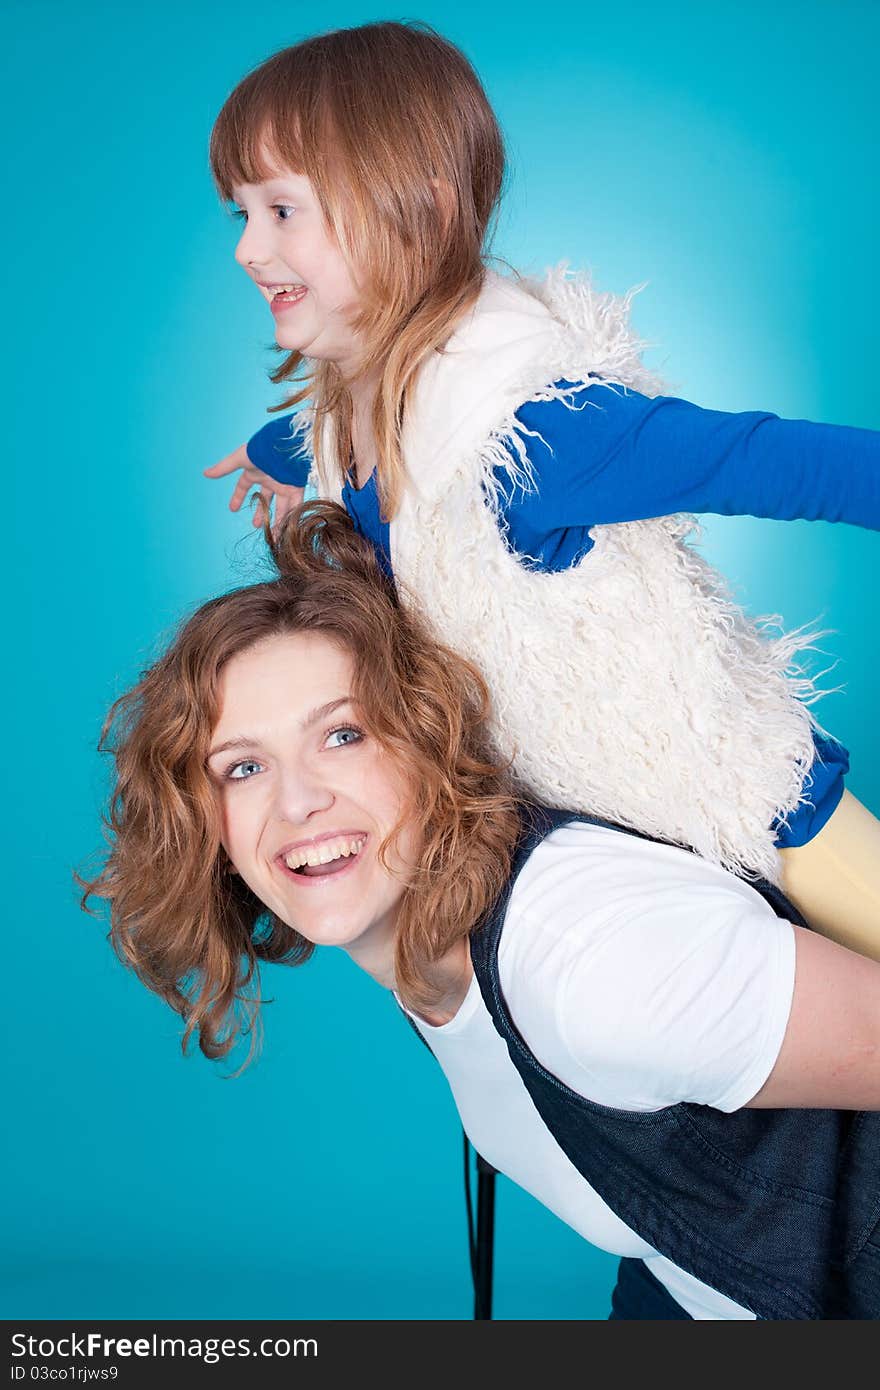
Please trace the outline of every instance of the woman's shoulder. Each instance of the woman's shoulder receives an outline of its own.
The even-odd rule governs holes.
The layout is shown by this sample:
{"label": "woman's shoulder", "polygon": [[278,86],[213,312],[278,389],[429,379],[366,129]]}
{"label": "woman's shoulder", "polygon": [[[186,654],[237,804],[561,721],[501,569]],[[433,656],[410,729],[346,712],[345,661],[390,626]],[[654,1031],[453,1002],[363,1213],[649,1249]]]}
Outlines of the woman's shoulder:
{"label": "woman's shoulder", "polygon": [[[794,935],[751,886],[689,852],[602,827],[570,822],[549,835],[529,858],[512,893],[498,952],[502,990],[518,1028],[539,1060],[567,1084],[600,1103],[626,1109],[654,1109],[686,1099],[731,1110],[745,1103],[763,1082],[781,1041],[793,986]],[[698,1059],[693,1056],[697,1038],[704,1040]]]}
{"label": "woman's shoulder", "polygon": [[573,921],[587,920],[594,912],[626,905],[628,918],[638,903],[649,914],[659,909],[667,892],[680,899],[691,890],[746,902],[765,915],[774,913],[751,885],[686,849],[642,837],[625,829],[589,822],[574,815],[539,842],[522,867],[511,895],[510,912],[516,916],[544,915],[551,907],[559,915],[560,927],[569,938]]}
{"label": "woman's shoulder", "polygon": [[559,981],[577,970],[590,994],[616,989],[622,980],[631,988],[637,973],[649,989],[652,974],[676,953],[692,954],[722,934],[736,931],[748,937],[754,922],[775,921],[774,912],[751,885],[685,849],[574,819],[560,826],[539,843],[522,867],[511,893],[499,950],[499,962],[514,987],[535,991],[539,985],[556,997]]}

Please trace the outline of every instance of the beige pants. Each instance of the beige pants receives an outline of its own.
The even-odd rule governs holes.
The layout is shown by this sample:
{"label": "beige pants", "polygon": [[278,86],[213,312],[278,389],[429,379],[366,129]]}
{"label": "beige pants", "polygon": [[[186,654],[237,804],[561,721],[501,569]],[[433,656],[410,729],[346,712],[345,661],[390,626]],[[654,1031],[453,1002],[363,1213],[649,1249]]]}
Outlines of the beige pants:
{"label": "beige pants", "polygon": [[803,846],[780,850],[783,867],[781,886],[812,927],[824,935],[864,955],[880,960],[880,822],[850,792],[844,791],[842,800],[818,835]]}

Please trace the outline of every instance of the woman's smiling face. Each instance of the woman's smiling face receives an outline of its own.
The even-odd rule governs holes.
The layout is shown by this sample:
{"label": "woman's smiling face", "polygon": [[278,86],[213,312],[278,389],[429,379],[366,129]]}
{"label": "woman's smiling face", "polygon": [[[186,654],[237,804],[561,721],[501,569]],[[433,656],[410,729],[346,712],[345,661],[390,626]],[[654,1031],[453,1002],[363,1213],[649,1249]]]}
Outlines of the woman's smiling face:
{"label": "woman's smiling face", "polygon": [[405,780],[386,750],[365,732],[352,697],[353,661],[348,653],[320,633],[297,633],[268,638],[230,660],[222,675],[222,710],[212,738],[208,765],[221,808],[223,844],[235,869],[267,908],[313,943],[341,946],[371,974],[392,986],[393,943],[399,904],[418,859],[414,835],[405,828],[388,850],[388,869],[378,859],[378,848],[400,819],[406,796]]}

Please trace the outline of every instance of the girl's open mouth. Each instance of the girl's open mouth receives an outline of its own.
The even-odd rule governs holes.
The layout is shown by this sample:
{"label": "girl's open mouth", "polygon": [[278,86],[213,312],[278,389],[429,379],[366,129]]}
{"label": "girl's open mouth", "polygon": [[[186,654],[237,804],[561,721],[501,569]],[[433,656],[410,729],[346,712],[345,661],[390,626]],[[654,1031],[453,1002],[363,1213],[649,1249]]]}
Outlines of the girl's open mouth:
{"label": "girl's open mouth", "polygon": [[283,312],[299,303],[309,293],[304,285],[291,285],[277,290],[271,299],[270,307],[274,315]]}

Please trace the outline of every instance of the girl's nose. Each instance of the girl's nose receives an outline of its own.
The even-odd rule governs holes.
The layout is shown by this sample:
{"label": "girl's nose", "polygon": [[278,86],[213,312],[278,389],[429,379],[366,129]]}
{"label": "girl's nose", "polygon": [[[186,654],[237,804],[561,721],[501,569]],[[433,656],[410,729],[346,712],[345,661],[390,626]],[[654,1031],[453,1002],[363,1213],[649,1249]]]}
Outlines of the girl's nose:
{"label": "girl's nose", "polygon": [[299,768],[289,768],[282,771],[276,783],[277,790],[275,811],[278,818],[296,826],[306,824],[312,816],[328,810],[333,806],[335,798],[330,787],[312,771]]}
{"label": "girl's nose", "polygon": [[268,262],[270,254],[265,242],[265,237],[261,235],[255,222],[247,222],[234,252],[236,261],[246,270],[253,266]]}

